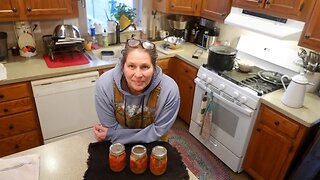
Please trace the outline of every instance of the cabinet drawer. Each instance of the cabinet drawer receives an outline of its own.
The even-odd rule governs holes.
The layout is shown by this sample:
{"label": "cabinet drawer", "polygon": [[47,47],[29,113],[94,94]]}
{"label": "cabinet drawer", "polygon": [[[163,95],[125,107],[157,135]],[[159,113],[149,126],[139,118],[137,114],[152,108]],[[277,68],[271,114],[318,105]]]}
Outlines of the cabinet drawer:
{"label": "cabinet drawer", "polygon": [[15,153],[25,150],[42,145],[42,143],[38,133],[38,131],[32,131],[23,134],[0,140],[0,157]]}
{"label": "cabinet drawer", "polygon": [[271,109],[265,106],[261,106],[262,110],[261,118],[261,122],[275,130],[283,133],[294,139],[295,139],[296,136],[299,130],[299,125],[287,119],[287,118]]}
{"label": "cabinet drawer", "polygon": [[0,117],[6,115],[8,115],[16,113],[25,111],[30,110],[33,108],[33,99],[32,99],[28,97],[22,99],[16,100],[0,103]]}
{"label": "cabinet drawer", "polygon": [[34,112],[35,111],[29,111],[21,113],[12,115],[11,115],[0,118],[0,139],[3,138],[19,134],[37,129],[36,116]]}
{"label": "cabinet drawer", "polygon": [[8,85],[2,86],[0,86],[0,102],[1,102],[18,99],[25,97],[31,96],[31,92],[30,85],[26,82],[24,83],[20,83]]}

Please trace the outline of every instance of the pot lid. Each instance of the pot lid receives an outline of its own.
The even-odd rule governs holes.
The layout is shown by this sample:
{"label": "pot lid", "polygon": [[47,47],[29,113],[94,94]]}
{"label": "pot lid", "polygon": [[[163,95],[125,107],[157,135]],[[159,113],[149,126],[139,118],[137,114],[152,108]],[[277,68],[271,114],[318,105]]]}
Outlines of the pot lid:
{"label": "pot lid", "polygon": [[293,81],[300,84],[308,84],[308,80],[303,73],[301,73],[292,77],[292,81]]}
{"label": "pot lid", "polygon": [[229,46],[219,45],[217,46],[213,46],[209,47],[209,50],[213,52],[218,54],[229,55],[235,55],[237,52],[237,50]]}
{"label": "pot lid", "polygon": [[[281,78],[284,75],[280,73],[274,71],[262,70],[263,71],[259,71],[258,74],[260,78],[267,82],[274,83],[272,84],[282,85]],[[284,84],[288,85],[290,81],[290,80],[286,78],[283,79],[284,83]]]}

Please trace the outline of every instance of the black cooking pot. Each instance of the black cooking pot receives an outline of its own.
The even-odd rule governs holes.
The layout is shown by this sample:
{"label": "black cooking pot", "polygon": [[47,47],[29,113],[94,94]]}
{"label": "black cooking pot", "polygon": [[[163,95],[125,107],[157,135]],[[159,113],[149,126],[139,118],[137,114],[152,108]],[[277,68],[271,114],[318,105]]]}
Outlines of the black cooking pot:
{"label": "black cooking pot", "polygon": [[222,46],[213,46],[209,47],[209,53],[207,63],[207,67],[216,71],[228,71],[233,69],[234,64],[234,60],[236,56],[237,52],[237,50],[229,46],[225,46],[221,45]]}

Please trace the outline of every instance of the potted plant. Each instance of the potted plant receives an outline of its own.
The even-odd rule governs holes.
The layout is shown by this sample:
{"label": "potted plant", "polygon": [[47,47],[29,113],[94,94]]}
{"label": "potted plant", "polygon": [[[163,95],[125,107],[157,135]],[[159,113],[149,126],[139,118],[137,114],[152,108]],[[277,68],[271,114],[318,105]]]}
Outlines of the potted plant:
{"label": "potted plant", "polygon": [[127,4],[119,3],[115,8],[115,13],[113,15],[114,18],[119,22],[121,30],[127,26],[132,23],[133,20],[136,16],[136,10],[135,8],[131,8],[126,5]]}

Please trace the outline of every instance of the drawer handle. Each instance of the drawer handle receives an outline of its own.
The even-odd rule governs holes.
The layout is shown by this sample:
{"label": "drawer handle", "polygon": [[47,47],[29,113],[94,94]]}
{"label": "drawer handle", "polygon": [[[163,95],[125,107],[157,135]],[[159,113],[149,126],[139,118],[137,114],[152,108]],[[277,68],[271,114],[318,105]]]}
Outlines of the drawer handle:
{"label": "drawer handle", "polygon": [[274,124],[277,126],[279,126],[280,122],[279,121],[275,121]]}
{"label": "drawer handle", "polygon": [[185,73],[188,73],[190,71],[186,70],[185,69]]}
{"label": "drawer handle", "polygon": [[10,130],[14,129],[14,126],[10,124],[9,127]]}
{"label": "drawer handle", "polygon": [[21,147],[17,144],[15,144],[15,149],[19,149]]}
{"label": "drawer handle", "polygon": [[2,98],[6,97],[2,94],[0,94],[0,99],[4,99]]}
{"label": "drawer handle", "polygon": [[4,107],[3,112],[7,113],[8,111],[9,113],[9,109],[5,108]]}
{"label": "drawer handle", "polygon": [[256,129],[257,132],[261,132],[261,129],[259,128]]}
{"label": "drawer handle", "polygon": [[28,7],[27,10],[29,12],[33,11],[32,10],[32,8]]}

